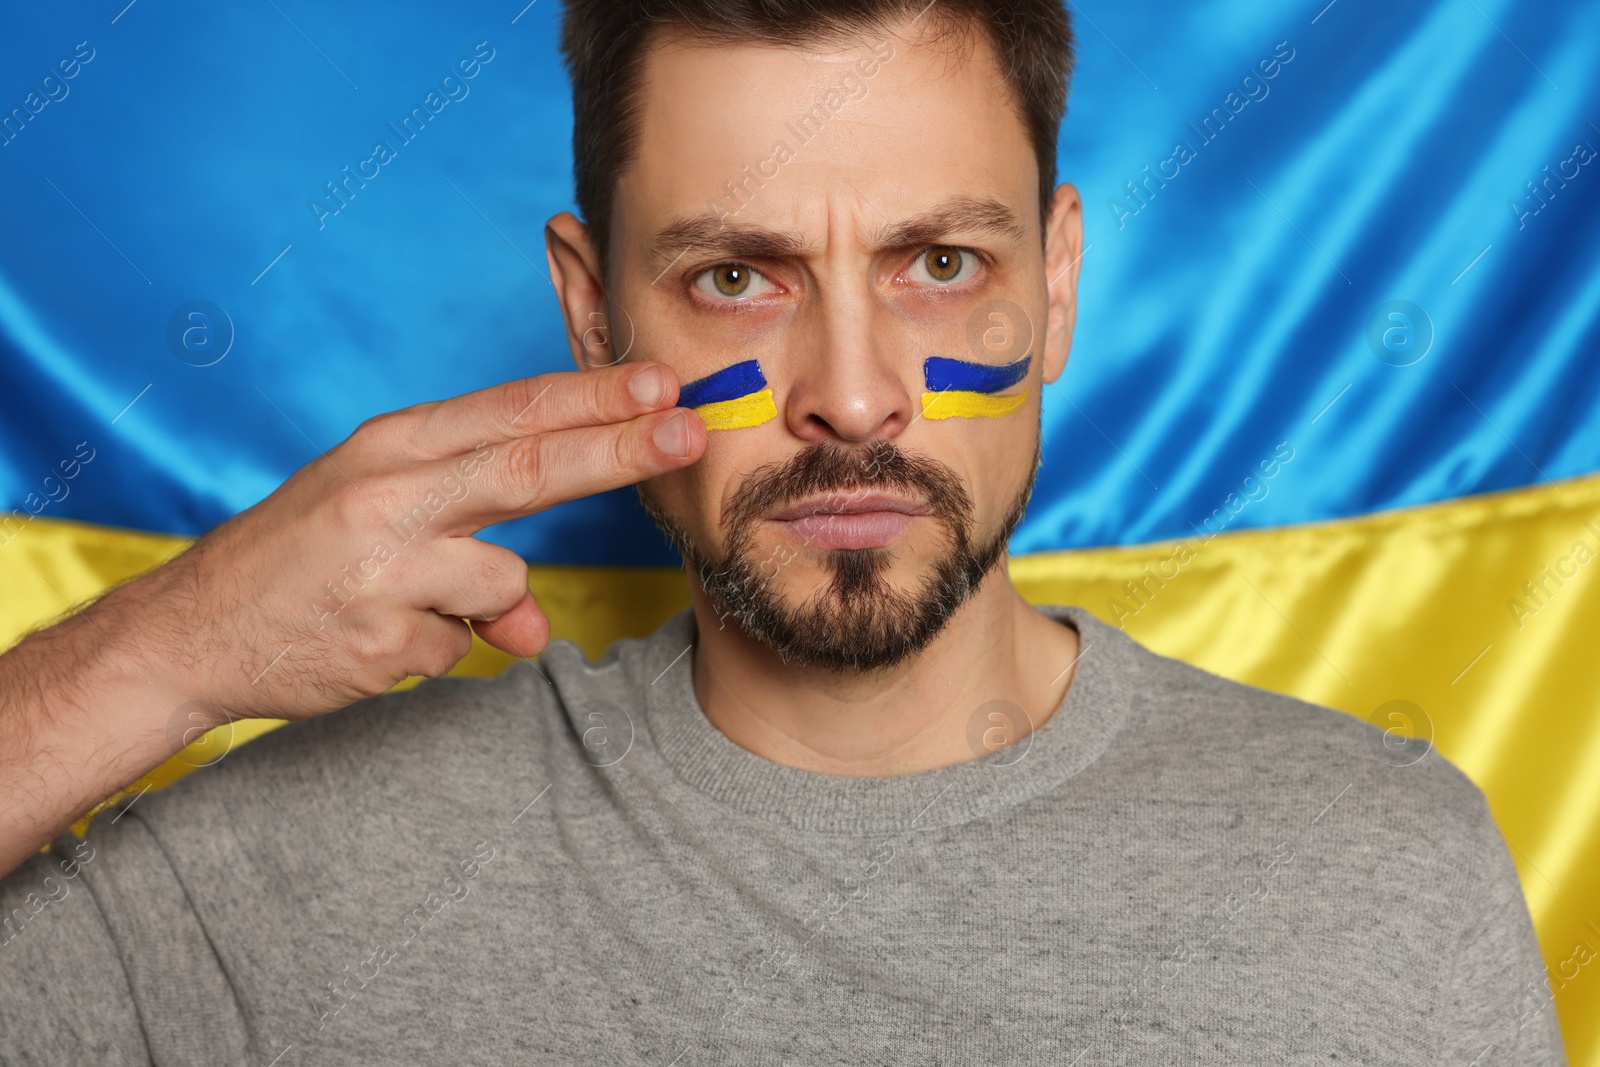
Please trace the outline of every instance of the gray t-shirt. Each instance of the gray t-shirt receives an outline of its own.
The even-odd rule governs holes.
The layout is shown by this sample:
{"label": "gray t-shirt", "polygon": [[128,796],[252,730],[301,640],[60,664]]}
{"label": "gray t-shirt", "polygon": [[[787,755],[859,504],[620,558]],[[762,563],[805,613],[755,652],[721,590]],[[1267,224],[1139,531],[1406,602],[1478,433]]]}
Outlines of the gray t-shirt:
{"label": "gray t-shirt", "polygon": [[1152,652],[1077,606],[1040,609],[1080,631],[1082,652],[1066,701],[1030,739],[966,763],[896,778],[844,778],[784,767],[733,744],[704,717],[691,688],[693,616],[685,610],[648,639],[617,642],[597,664],[566,641],[492,679],[439,679],[270,733],[170,787],[101,812],[84,843],[68,836],[0,882],[0,1061],[9,1064],[658,1064],[1156,1064],[1562,1064],[1564,1055],[1541,959],[1512,860],[1477,788],[1437,753],[1397,760],[1378,730],[1351,716],[1233,682]]}

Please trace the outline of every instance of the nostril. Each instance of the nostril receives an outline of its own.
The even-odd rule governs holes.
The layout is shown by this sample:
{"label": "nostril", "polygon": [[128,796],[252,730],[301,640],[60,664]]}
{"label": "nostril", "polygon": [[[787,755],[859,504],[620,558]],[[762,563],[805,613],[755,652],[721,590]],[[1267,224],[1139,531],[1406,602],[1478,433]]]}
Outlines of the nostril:
{"label": "nostril", "polygon": [[791,433],[810,442],[827,440],[855,446],[875,436],[894,437],[909,425],[915,410],[906,374],[911,368],[867,359],[841,359],[829,357],[808,366],[799,367],[782,389],[779,407]]}

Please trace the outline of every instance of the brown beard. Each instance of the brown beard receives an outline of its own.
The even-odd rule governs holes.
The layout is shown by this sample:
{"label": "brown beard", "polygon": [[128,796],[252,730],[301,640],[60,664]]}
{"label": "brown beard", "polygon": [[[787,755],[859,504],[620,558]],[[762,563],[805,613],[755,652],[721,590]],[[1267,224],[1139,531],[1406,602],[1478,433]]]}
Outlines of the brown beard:
{"label": "brown beard", "polygon": [[[825,441],[807,447],[787,461],[759,467],[738,490],[721,524],[727,549],[724,560],[713,559],[639,487],[641,503],[689,566],[693,567],[720,619],[732,618],[742,630],[789,662],[840,672],[881,670],[896,666],[925,649],[1000,560],[1025,511],[1042,456],[1038,438],[1030,475],[995,534],[981,545],[973,546],[973,501],[954,472],[938,461],[906,452],[887,441],[876,440],[861,448],[847,448]],[[877,488],[919,493],[944,531],[943,549],[917,590],[912,595],[895,590],[884,577],[894,557],[888,548],[824,550],[831,581],[796,608],[783,603],[773,589],[779,562],[755,559],[751,543],[763,516],[788,503],[819,492],[865,492]]]}

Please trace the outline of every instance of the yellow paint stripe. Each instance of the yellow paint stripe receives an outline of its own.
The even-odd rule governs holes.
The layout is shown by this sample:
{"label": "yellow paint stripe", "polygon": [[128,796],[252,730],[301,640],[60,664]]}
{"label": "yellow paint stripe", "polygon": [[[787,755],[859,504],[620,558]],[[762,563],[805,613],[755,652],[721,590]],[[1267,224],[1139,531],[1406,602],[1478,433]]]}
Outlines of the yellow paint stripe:
{"label": "yellow paint stripe", "polygon": [[999,417],[1015,411],[1025,402],[1031,390],[1012,395],[999,396],[969,391],[953,390],[923,392],[921,402],[923,415],[931,419],[986,417]]}
{"label": "yellow paint stripe", "polygon": [[693,409],[701,416],[708,430],[725,430],[751,427],[763,424],[777,415],[772,389],[769,387],[743,397],[705,404]]}
{"label": "yellow paint stripe", "polygon": [[[1571,974],[1574,945],[1598,949],[1600,882],[1600,687],[1595,686],[1594,620],[1600,617],[1600,562],[1575,547],[1600,548],[1599,475],[1355,518],[1127,547],[1029,554],[1011,559],[1011,578],[1031,603],[1079,603],[1154,650],[1234,679],[1365,717],[1386,700],[1406,699],[1420,706],[1432,722],[1436,747],[1482,788],[1515,857],[1551,974],[1571,1063],[1600,1063],[1600,981]],[[184,539],[40,518],[0,545],[0,644],[180,552]],[[690,601],[685,577],[679,570],[535,566],[529,580],[557,635],[574,640],[593,657],[618,637],[645,635]],[[199,742],[132,787],[165,784],[219,753]],[[453,674],[497,674],[511,658],[478,642]],[[277,723],[247,724],[261,733]]]}

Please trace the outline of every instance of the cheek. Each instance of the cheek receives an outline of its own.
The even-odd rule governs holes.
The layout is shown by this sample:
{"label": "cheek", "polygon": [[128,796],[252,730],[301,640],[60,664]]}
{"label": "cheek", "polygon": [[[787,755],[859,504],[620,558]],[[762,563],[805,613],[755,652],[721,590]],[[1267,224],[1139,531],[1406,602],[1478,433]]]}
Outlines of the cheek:
{"label": "cheek", "polygon": [[753,428],[772,421],[777,415],[773,392],[758,362],[752,358],[682,384],[678,402],[680,406],[694,408],[710,431],[718,431]]}
{"label": "cheek", "polygon": [[639,494],[651,510],[661,512],[679,525],[694,529],[693,517],[701,510],[695,503],[696,498],[694,467],[664,474],[639,483],[638,488]]}
{"label": "cheek", "polygon": [[651,503],[689,533],[702,545],[720,545],[719,523],[747,475],[770,458],[753,446],[750,439],[764,437],[764,430],[743,434],[712,434],[708,447],[700,460],[689,467],[654,477],[641,487]]}
{"label": "cheek", "polygon": [[908,449],[920,451],[951,467],[972,499],[974,519],[982,526],[999,521],[1032,474],[1031,466],[1039,440],[1038,402],[1030,395],[1027,401],[1005,416],[953,418],[938,422],[923,419],[917,442],[904,441]]}
{"label": "cheek", "polygon": [[1013,415],[1028,408],[1033,391],[1031,385],[1016,392],[1007,392],[1026,380],[1032,364],[1030,355],[1006,364],[980,363],[948,357],[934,356],[924,361],[925,388],[921,398],[922,415],[931,420],[940,421],[952,419],[998,419]]}

